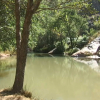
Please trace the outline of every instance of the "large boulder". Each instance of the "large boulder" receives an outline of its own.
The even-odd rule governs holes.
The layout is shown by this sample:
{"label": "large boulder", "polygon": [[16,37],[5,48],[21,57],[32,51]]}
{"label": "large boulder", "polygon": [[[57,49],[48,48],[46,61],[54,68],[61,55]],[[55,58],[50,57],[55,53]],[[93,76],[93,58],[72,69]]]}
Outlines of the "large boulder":
{"label": "large boulder", "polygon": [[98,55],[99,54],[100,46],[100,37],[98,37],[95,39],[90,43],[80,50],[76,52],[73,54],[71,55],[74,57],[84,57],[94,55]]}

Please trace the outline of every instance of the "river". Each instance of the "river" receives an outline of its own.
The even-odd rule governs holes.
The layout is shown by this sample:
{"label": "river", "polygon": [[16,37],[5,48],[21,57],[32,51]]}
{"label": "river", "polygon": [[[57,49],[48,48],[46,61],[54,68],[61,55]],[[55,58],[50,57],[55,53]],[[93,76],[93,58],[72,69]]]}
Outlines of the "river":
{"label": "river", "polygon": [[[98,68],[97,65],[93,62],[95,61],[99,62],[99,60],[87,59],[81,59],[81,62],[79,61],[80,59],[70,58],[72,57],[56,56],[49,55],[35,54],[28,54],[26,65],[25,74],[24,89],[28,90],[28,91],[32,92],[33,95],[41,100],[100,100],[100,76],[99,67],[100,67],[98,63]],[[16,60],[15,62],[15,57],[11,57],[9,58],[0,60],[0,89],[5,88],[11,87],[13,85],[15,74],[15,66]],[[88,63],[83,63],[86,62]]]}

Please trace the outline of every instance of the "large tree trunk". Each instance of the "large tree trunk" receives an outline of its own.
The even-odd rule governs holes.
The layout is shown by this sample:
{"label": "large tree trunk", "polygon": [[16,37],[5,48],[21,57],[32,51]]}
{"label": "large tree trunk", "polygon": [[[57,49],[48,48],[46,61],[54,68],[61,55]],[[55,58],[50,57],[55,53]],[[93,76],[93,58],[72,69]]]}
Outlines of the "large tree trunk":
{"label": "large tree trunk", "polygon": [[20,4],[19,6],[20,0],[15,0],[15,6],[16,22],[16,37],[17,53],[17,59],[16,72],[14,84],[12,90],[14,93],[18,93],[22,91],[23,90],[24,74],[26,62],[27,52],[27,47],[29,34],[29,30],[31,22],[32,15],[36,12],[40,4],[41,0],[36,0],[33,5],[33,0],[28,0],[27,8],[26,12],[25,19],[23,27],[23,32],[22,30],[21,39],[20,36]]}
{"label": "large tree trunk", "polygon": [[22,37],[22,39],[20,49],[19,54],[16,55],[18,55],[17,59],[18,57],[17,63],[16,74],[15,81],[13,86],[13,90],[14,92],[18,92],[22,90],[23,88],[24,76],[24,72],[26,63],[27,51],[27,46],[28,42],[29,32],[30,21],[31,17],[30,19],[26,18],[27,21],[25,22],[24,27],[22,34],[23,34]]}

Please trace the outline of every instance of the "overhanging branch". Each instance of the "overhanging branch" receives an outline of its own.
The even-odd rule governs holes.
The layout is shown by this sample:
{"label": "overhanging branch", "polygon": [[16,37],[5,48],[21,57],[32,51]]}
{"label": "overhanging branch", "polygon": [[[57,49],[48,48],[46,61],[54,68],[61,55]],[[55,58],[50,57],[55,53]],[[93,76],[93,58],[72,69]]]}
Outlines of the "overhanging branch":
{"label": "overhanging branch", "polygon": [[56,10],[68,8],[69,9],[76,9],[80,10],[80,7],[76,6],[78,7],[75,7],[71,5],[71,6],[58,7],[54,8],[39,8],[39,10],[35,12],[38,13],[45,10]]}

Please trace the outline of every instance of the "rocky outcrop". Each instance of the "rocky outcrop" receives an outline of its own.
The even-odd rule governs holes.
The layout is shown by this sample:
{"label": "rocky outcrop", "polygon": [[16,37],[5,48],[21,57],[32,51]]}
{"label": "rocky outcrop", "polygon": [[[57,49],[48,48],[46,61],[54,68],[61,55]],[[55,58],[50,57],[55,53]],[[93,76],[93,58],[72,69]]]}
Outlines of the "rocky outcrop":
{"label": "rocky outcrop", "polygon": [[100,53],[99,51],[100,49],[100,36],[96,38],[93,40],[93,41],[83,48],[77,52],[71,55],[74,57],[84,57],[94,55],[98,55],[99,57]]}

